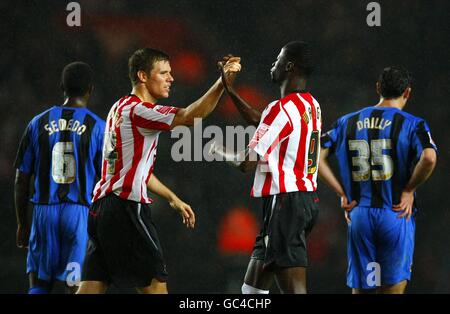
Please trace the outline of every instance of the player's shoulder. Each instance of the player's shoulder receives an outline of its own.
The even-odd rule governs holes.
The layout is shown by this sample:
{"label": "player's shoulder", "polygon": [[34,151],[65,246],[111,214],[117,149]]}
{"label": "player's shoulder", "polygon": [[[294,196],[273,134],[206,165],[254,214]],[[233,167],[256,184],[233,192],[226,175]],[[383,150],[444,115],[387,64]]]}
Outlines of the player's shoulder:
{"label": "player's shoulder", "polygon": [[359,110],[348,113],[344,115],[337,119],[337,124],[339,125],[343,124],[349,120],[357,116],[359,116],[363,113],[369,110],[371,110],[371,107],[366,107]]}
{"label": "player's shoulder", "polygon": [[274,100],[269,103],[264,109],[262,113],[262,115],[264,115],[271,111],[277,104],[281,104],[281,100],[279,99],[275,100]]}
{"label": "player's shoulder", "polygon": [[410,113],[406,112],[402,110],[399,110],[399,114],[401,114],[406,120],[412,124],[416,125],[420,123],[425,123],[425,120],[422,118],[414,115]]}
{"label": "player's shoulder", "polygon": [[59,107],[55,105],[34,116],[31,120],[29,124],[29,126],[33,126],[37,124],[38,124],[41,119],[42,118],[48,114],[52,111],[58,110]]}
{"label": "player's shoulder", "polygon": [[86,108],[85,111],[86,109],[86,114],[90,116],[92,118],[98,123],[99,123],[100,126],[105,124],[105,120],[97,115],[97,114],[91,111],[90,109]]}

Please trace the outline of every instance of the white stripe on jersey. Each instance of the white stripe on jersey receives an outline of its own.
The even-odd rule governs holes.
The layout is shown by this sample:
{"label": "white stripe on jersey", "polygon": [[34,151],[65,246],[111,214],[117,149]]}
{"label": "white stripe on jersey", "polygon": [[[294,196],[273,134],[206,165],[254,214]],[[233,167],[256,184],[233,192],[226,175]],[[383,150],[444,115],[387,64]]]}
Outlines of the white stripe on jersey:
{"label": "white stripe on jersey", "polygon": [[[266,163],[260,159],[255,174],[254,184],[252,190],[252,196],[256,197],[296,191],[315,191],[317,187],[317,169],[313,174],[308,174],[308,161],[313,131],[320,133],[321,126],[320,119],[320,107],[317,101],[308,93],[300,94],[291,94],[280,100],[272,103],[263,111],[260,124],[249,146],[261,156],[267,159]],[[292,130],[287,129],[288,123]],[[316,143],[315,148],[321,147]],[[274,106],[279,105],[280,109]]]}
{"label": "white stripe on jersey", "polygon": [[[162,130],[169,130],[172,122],[178,109],[173,107],[155,105],[143,102],[135,95],[122,97],[112,108],[108,116],[104,147],[102,169],[102,179],[97,183],[94,193],[94,201],[110,193],[114,193],[122,198],[144,203],[150,203],[151,199],[147,195],[147,183],[153,169],[155,160],[159,135]],[[108,158],[111,154],[118,157],[112,160]]]}
{"label": "white stripe on jersey", "polygon": [[[300,137],[301,131],[301,117],[299,112],[295,104],[290,100],[285,106],[285,108],[292,121],[294,131],[290,134],[287,152],[296,156],[299,148]],[[295,158],[284,158],[283,170],[285,171],[285,183],[287,191],[296,191],[297,187],[296,183],[297,179],[294,172]]]}

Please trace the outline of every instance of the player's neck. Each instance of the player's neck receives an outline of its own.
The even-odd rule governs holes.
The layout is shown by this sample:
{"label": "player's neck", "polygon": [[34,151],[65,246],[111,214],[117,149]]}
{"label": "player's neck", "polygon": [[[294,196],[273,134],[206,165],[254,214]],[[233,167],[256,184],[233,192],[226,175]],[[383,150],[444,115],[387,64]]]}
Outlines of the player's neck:
{"label": "player's neck", "polygon": [[140,84],[133,86],[133,90],[132,88],[131,94],[136,95],[141,101],[148,102],[154,104],[157,102],[157,99],[151,95],[146,87],[142,84]]}
{"label": "player's neck", "polygon": [[394,99],[388,99],[380,98],[380,100],[376,107],[380,107],[395,108],[402,110],[404,107],[406,103],[401,97],[398,98]]}
{"label": "player's neck", "polygon": [[83,97],[67,97],[64,102],[62,106],[67,107],[82,108],[86,108],[87,106],[87,99],[86,99]]}
{"label": "player's neck", "polygon": [[281,98],[282,98],[292,93],[302,93],[306,92],[306,80],[302,78],[298,78],[296,79],[286,80],[281,83],[280,88]]}

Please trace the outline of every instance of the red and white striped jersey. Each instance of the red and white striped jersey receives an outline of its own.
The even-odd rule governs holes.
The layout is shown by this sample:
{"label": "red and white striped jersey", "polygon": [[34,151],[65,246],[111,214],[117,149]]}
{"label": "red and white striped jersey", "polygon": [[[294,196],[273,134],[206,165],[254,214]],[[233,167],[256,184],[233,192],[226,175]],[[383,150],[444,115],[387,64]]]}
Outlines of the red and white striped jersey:
{"label": "red and white striped jersey", "polygon": [[153,171],[156,155],[159,133],[163,130],[169,130],[178,108],[157,105],[141,101],[136,95],[130,95],[122,98],[114,104],[107,117],[103,150],[102,175],[94,190],[93,202],[113,192],[123,199],[131,200],[142,203],[151,203],[152,201],[147,195],[147,183]]}
{"label": "red and white striped jersey", "polygon": [[258,197],[297,191],[315,191],[317,187],[318,161],[320,149],[321,117],[320,106],[310,93],[292,93],[283,98],[268,105],[262,114],[260,123],[249,145],[260,157],[256,171],[251,196]]}

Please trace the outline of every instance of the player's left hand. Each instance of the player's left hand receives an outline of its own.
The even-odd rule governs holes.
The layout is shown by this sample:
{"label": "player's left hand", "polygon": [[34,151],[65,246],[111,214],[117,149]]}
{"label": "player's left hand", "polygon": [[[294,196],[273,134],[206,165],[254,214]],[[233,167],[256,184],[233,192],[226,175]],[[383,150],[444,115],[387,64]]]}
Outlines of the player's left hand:
{"label": "player's left hand", "polygon": [[195,225],[195,215],[190,205],[189,205],[177,198],[170,202],[170,206],[176,210],[181,215],[183,220],[183,224],[185,224],[187,228],[191,228],[193,229]]}
{"label": "player's left hand", "polygon": [[398,218],[402,218],[406,216],[406,220],[407,220],[411,219],[414,200],[414,191],[403,191],[400,198],[400,203],[397,205],[393,205],[393,210],[397,212],[402,212],[398,217]]}
{"label": "player's left hand", "polygon": [[222,83],[225,89],[228,93],[232,90],[232,86],[234,81],[236,77],[236,73],[241,71],[240,57],[236,57],[231,55],[227,55],[229,56],[223,58],[223,61],[218,62],[218,66],[221,72],[221,75]]}

